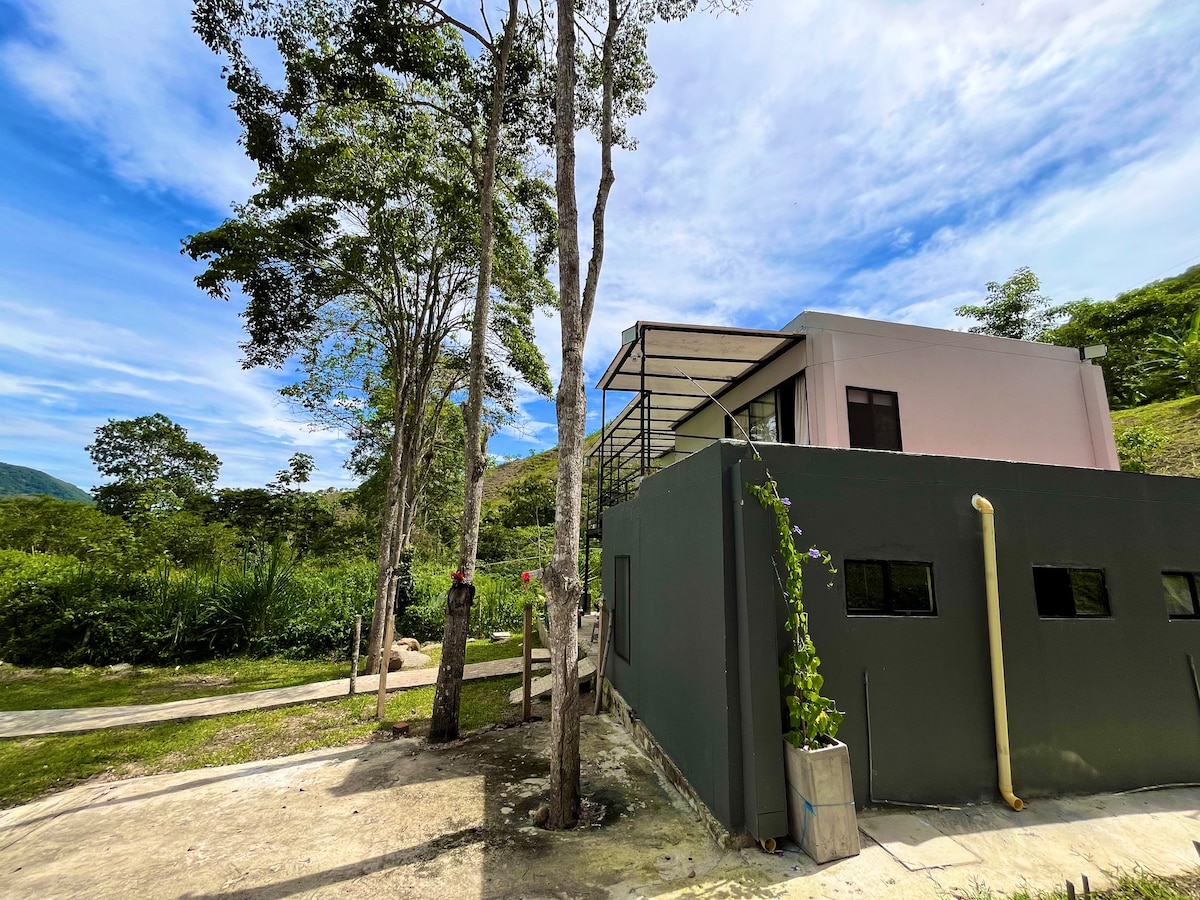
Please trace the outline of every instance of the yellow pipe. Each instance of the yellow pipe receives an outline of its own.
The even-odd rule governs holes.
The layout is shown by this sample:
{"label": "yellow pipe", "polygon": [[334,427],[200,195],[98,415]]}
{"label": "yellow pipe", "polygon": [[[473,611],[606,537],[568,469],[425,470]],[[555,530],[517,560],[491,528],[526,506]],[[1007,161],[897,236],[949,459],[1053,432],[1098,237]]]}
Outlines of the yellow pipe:
{"label": "yellow pipe", "polygon": [[981,513],[989,638],[996,740],[999,789],[1005,801],[1015,810],[1020,811],[1024,806],[1023,801],[1013,794],[1011,769],[998,588],[994,516],[994,509],[991,503],[979,494],[972,496],[972,506]]}

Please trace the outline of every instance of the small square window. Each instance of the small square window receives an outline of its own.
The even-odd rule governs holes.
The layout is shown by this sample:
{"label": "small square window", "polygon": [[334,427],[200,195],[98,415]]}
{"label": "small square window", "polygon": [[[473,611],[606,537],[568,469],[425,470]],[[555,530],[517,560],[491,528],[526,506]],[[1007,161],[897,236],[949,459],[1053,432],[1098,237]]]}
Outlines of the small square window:
{"label": "small square window", "polygon": [[1033,572],[1035,593],[1039,617],[1048,618],[1105,617],[1111,616],[1103,570],[1050,567],[1034,567]]}
{"label": "small square window", "polygon": [[935,615],[931,564],[925,563],[861,560],[846,560],[844,567],[848,615]]}
{"label": "small square window", "polygon": [[850,447],[857,448],[901,451],[902,445],[897,394],[891,392],[847,387],[847,411]]}
{"label": "small square window", "polygon": [[1200,587],[1198,583],[1200,577],[1193,573],[1163,573],[1162,580],[1168,614],[1171,619],[1200,618]]}

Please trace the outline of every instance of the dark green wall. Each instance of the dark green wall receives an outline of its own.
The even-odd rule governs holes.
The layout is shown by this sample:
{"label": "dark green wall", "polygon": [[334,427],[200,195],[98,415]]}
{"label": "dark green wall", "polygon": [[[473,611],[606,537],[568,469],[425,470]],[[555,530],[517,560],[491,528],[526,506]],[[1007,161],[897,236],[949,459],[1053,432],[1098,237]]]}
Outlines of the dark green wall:
{"label": "dark green wall", "polygon": [[[846,558],[917,560],[933,563],[936,618],[848,617],[840,574],[832,589],[818,566],[811,571],[805,598],[829,693],[847,716],[840,736],[850,745],[857,800],[868,802],[867,721],[864,673],[869,677],[871,742],[875,799],[914,802],[960,802],[995,798],[995,758],[979,516],[969,502],[976,491],[994,503],[1014,782],[1018,795],[1090,792],[1200,779],[1200,706],[1186,656],[1200,657],[1200,621],[1168,620],[1160,580],[1162,570],[1200,571],[1200,480],[989,461],[837,449],[772,446],[763,449],[764,464],[751,462],[744,446],[725,441],[644,481],[640,498],[607,514],[604,533],[606,567],[623,534],[637,532],[633,594],[656,611],[643,621],[633,614],[634,649],[672,646],[672,636],[685,630],[702,654],[668,650],[669,664],[634,655],[629,667],[615,666],[614,681],[690,781],[711,779],[726,806],[712,809],[729,828],[747,827],[782,786],[774,757],[779,741],[760,711],[780,704],[774,665],[782,641],[782,607],[770,558],[777,540],[765,512],[740,500],[742,481],[759,479],[765,463],[778,479],[806,540],[832,552],[839,569]],[[1095,620],[1046,620],[1038,618],[1031,577],[1035,564],[1104,568],[1113,617]],[[752,622],[738,626],[738,608],[769,618],[762,594],[774,596],[776,636]],[[723,749],[706,757],[697,739]],[[731,751],[735,741],[748,747],[741,760]],[[688,723],[706,709],[703,728]],[[713,657],[725,645],[725,661]],[[666,666],[670,679],[655,677]]]}

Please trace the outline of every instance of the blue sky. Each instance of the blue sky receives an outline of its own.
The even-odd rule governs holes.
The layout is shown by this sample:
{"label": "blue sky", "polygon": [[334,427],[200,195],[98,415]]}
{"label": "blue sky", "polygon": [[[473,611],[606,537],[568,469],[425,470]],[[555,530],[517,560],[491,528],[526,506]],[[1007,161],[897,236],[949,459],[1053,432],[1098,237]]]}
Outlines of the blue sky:
{"label": "blue sky", "polygon": [[[1054,300],[1108,297],[1200,261],[1200,5],[1191,0],[1014,2],[757,0],[741,17],[700,15],[653,31],[650,55],[659,77],[646,114],[633,124],[638,151],[617,154],[605,270],[585,363],[592,384],[619,345],[620,331],[639,319],[779,327],[807,308],[955,328],[953,306],[981,299],[985,283],[1031,265]],[[289,373],[241,369],[239,306],[210,300],[192,285],[196,267],[178,253],[181,237],[216,224],[250,189],[254,170],[241,154],[218,61],[194,37],[184,0],[0,0],[0,460],[40,468],[87,488],[98,482],[84,448],[104,420],[164,412],[222,458],[225,486],[264,484],[299,450],[317,457],[316,486],[351,484],[341,464],[350,448],[340,435],[313,430],[274,395]],[[554,444],[553,405],[526,395],[522,426],[493,439],[492,452],[519,455]],[[538,341],[557,370],[557,322],[541,317]],[[580,205],[594,192],[594,150],[584,147]]]}

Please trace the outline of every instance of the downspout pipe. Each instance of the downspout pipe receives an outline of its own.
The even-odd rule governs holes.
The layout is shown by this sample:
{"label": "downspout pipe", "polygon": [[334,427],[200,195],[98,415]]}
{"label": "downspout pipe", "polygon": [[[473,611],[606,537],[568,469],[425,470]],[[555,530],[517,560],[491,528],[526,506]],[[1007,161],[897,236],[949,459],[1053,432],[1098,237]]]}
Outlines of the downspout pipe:
{"label": "downspout pipe", "polygon": [[1012,809],[1019,811],[1024,808],[1024,802],[1013,793],[1011,770],[1004,668],[999,605],[994,517],[994,506],[979,493],[972,496],[972,506],[981,513],[989,642],[995,726],[999,792]]}

